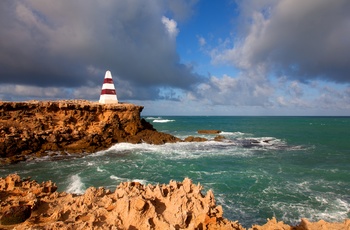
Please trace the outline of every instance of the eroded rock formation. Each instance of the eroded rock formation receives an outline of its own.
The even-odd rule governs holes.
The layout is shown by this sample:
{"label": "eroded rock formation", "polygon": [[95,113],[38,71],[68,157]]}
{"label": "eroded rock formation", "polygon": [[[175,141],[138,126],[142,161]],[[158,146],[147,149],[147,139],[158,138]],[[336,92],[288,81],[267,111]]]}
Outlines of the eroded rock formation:
{"label": "eroded rock formation", "polygon": [[81,100],[68,101],[40,101],[18,102],[0,102],[0,156],[2,159],[2,163],[11,163],[27,159],[29,155],[39,157],[44,156],[50,151],[61,152],[61,154],[70,153],[89,153],[108,148],[115,143],[122,142],[139,143],[144,142],[152,144],[162,144],[168,142],[175,142],[181,140],[173,136],[156,131],[150,124],[139,117],[143,107],[130,104],[102,104]]}
{"label": "eroded rock formation", "polygon": [[[206,195],[202,194],[200,185],[194,185],[190,179],[186,179],[182,182],[171,181],[166,185],[145,185],[135,182],[125,182],[120,184],[114,192],[101,188],[90,187],[82,196],[63,192],[59,193],[55,184],[49,180],[40,184],[32,180],[22,179],[17,175],[13,174],[0,179],[0,229],[7,229],[125,229],[190,229],[241,230],[245,229],[236,221],[230,221],[223,217],[223,211],[221,206],[217,206],[212,192],[208,191]],[[273,218],[262,226],[256,225],[249,229],[260,230],[273,230],[277,229],[292,230],[341,230],[350,229],[350,219],[346,220],[342,223],[329,223],[322,220],[313,223],[304,218],[298,226],[290,226]]]}
{"label": "eroded rock formation", "polygon": [[[114,192],[100,188],[89,187],[83,195],[68,194],[64,192],[60,193],[56,192],[57,187],[51,181],[40,184],[30,180],[21,180],[18,175],[10,175],[5,178],[0,178],[1,218],[0,228],[28,229],[30,227],[37,229],[43,228],[48,229],[160,229],[244,229],[237,221],[233,222],[223,218],[222,207],[216,205],[213,193],[209,190],[206,195],[201,194],[201,185],[194,185],[189,178],[180,183],[172,181],[167,185],[145,185],[135,182],[125,182],[120,184]],[[7,225],[12,207],[30,207],[31,212],[27,219],[20,219],[18,223],[10,222],[11,225]]]}

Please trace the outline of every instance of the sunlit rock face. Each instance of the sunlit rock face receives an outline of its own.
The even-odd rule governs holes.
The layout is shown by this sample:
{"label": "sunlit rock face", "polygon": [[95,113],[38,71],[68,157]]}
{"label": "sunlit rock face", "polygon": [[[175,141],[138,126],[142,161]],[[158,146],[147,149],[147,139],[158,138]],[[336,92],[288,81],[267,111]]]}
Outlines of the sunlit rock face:
{"label": "sunlit rock face", "polygon": [[28,156],[33,157],[39,157],[44,156],[49,152],[58,152],[62,154],[71,153],[90,153],[105,149],[119,142],[162,144],[168,142],[174,142],[179,140],[168,134],[158,132],[147,122],[139,117],[143,107],[131,104],[103,104],[81,100],[70,100],[68,101],[40,101],[18,102],[0,102],[0,154],[2,163],[13,163],[19,161],[28,159]]}
{"label": "sunlit rock face", "polygon": [[223,218],[222,207],[216,205],[213,193],[209,190],[205,196],[201,192],[202,186],[193,184],[187,177],[183,182],[172,181],[168,184],[159,185],[143,185],[137,182],[125,182],[120,184],[114,192],[101,188],[89,187],[83,195],[56,192],[57,186],[50,181],[41,183],[26,179],[22,179],[17,175],[13,174],[5,178],[0,178],[1,213],[0,222],[0,228],[8,226],[9,212],[16,207],[28,207],[32,214],[24,217],[16,223],[9,222],[18,229],[35,228],[45,227],[45,229],[162,229],[243,229],[238,222],[233,222]]}

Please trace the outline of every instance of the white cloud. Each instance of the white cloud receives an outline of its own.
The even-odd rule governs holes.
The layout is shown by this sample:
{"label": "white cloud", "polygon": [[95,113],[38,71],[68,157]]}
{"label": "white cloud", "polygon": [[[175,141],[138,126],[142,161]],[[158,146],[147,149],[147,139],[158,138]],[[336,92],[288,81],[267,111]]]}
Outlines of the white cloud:
{"label": "white cloud", "polygon": [[176,38],[177,34],[179,33],[179,29],[177,27],[177,22],[175,20],[167,18],[168,17],[162,16],[162,22],[164,25],[168,33],[171,38]]}
{"label": "white cloud", "polygon": [[233,46],[229,47],[220,47],[213,50],[212,54],[213,62],[230,64],[244,70],[249,69],[261,64],[266,66],[270,72],[279,75],[284,75],[292,79],[297,79],[303,81],[308,81],[314,79],[324,79],[336,82],[350,82],[350,44],[348,41],[350,38],[350,1],[346,0],[327,1],[311,0],[306,1],[302,0],[283,0],[277,1],[265,0],[256,2],[248,0],[240,2],[241,18],[239,19],[241,28],[239,28],[240,36],[233,41]]}
{"label": "white cloud", "polygon": [[61,87],[74,88],[99,86],[107,69],[119,77],[120,81],[128,82],[129,86],[125,96],[132,96],[127,99],[154,99],[159,98],[159,87],[171,87],[177,89],[189,89],[200,80],[199,76],[192,72],[191,68],[181,63],[176,48],[176,40],[174,39],[179,31],[175,20],[164,17],[162,22],[162,15],[166,12],[177,17],[184,17],[190,14],[189,9],[185,11],[176,6],[176,14],[166,8],[168,4],[167,0],[159,1],[127,1],[121,0],[97,2],[93,0],[77,1],[33,0],[25,1],[15,0],[11,1],[0,1],[0,84],[16,84],[41,87]]}

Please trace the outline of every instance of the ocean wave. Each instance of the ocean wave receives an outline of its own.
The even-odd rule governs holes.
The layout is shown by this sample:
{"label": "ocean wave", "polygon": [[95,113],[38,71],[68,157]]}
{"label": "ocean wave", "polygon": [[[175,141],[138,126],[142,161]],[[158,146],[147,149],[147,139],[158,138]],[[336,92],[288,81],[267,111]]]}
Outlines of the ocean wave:
{"label": "ocean wave", "polygon": [[231,132],[223,131],[219,134],[221,135],[232,136],[241,136],[252,135],[248,133],[238,132],[240,131],[235,132]]}
{"label": "ocean wave", "polygon": [[123,178],[113,175],[111,175],[110,178],[111,179],[119,181],[123,181],[127,179]]}
{"label": "ocean wave", "polygon": [[85,192],[84,184],[81,179],[81,177],[77,174],[73,175],[72,175],[69,180],[69,185],[67,187],[66,191],[67,193],[82,194]]}
{"label": "ocean wave", "polygon": [[158,123],[164,123],[173,122],[176,120],[164,119],[157,119],[153,120],[153,122]]}
{"label": "ocean wave", "polygon": [[161,145],[155,145],[144,143],[135,144],[127,143],[119,143],[111,147],[108,151],[114,154],[123,154],[127,152],[127,154],[133,153],[144,154],[161,154],[161,157],[180,158],[197,158],[205,156],[231,155],[250,156],[257,150],[285,150],[296,151],[304,148],[301,146],[290,146],[285,141],[271,137],[263,137],[259,138],[242,138],[230,139],[223,141],[218,141],[210,140],[202,142],[186,142],[168,143]]}

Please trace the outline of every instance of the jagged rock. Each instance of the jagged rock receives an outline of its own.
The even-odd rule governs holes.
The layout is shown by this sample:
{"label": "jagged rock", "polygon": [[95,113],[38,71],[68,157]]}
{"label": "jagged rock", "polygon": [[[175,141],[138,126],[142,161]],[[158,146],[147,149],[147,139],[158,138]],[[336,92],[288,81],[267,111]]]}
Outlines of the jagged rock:
{"label": "jagged rock", "polygon": [[[38,183],[27,179],[22,181],[18,175],[10,175],[5,178],[0,178],[0,188],[1,210],[11,209],[13,203],[20,203],[29,207],[34,206],[31,216],[27,216],[28,220],[23,223],[16,222],[16,229],[40,229],[44,227],[48,229],[122,229],[215,229],[245,229],[237,222],[233,222],[223,218],[222,207],[216,205],[213,193],[209,190],[206,195],[201,194],[201,185],[194,185],[191,180],[187,178],[182,182],[171,181],[168,185],[143,185],[137,182],[125,182],[120,184],[113,193],[103,188],[89,187],[83,195],[75,195],[55,192],[57,187],[51,182]],[[0,213],[2,219],[7,217],[7,213]],[[1,221],[0,229],[5,224]]]}
{"label": "jagged rock", "polygon": [[215,135],[214,141],[222,141],[226,139],[225,137],[221,135],[217,135],[216,137]]}
{"label": "jagged rock", "polygon": [[8,210],[3,213],[0,220],[1,225],[11,225],[18,224],[23,222],[29,218],[31,214],[31,207],[28,205],[23,205],[19,206],[13,206],[8,208]]}
{"label": "jagged rock", "polygon": [[203,142],[208,140],[205,138],[199,137],[189,136],[185,138],[184,141],[185,142]]}
{"label": "jagged rock", "polygon": [[[58,193],[56,185],[50,181],[41,183],[28,179],[22,179],[17,175],[13,174],[0,179],[0,229],[52,229],[152,229],[159,230],[168,229],[241,230],[245,229],[236,221],[230,221],[224,217],[222,207],[216,204],[214,195],[210,189],[205,195],[201,193],[202,187],[194,184],[186,177],[183,182],[171,181],[167,184],[157,185],[143,185],[137,182],[124,182],[118,185],[114,192],[100,188],[89,187],[83,195],[68,194],[64,192]],[[337,223],[329,223],[322,220],[315,222],[310,222],[306,219],[302,219],[300,224],[296,226],[290,226],[273,218],[263,225],[254,225],[249,229],[258,230],[273,230],[277,229],[296,230],[319,230],[341,230],[350,228],[350,219]],[[13,224],[9,228],[7,224]]]}

